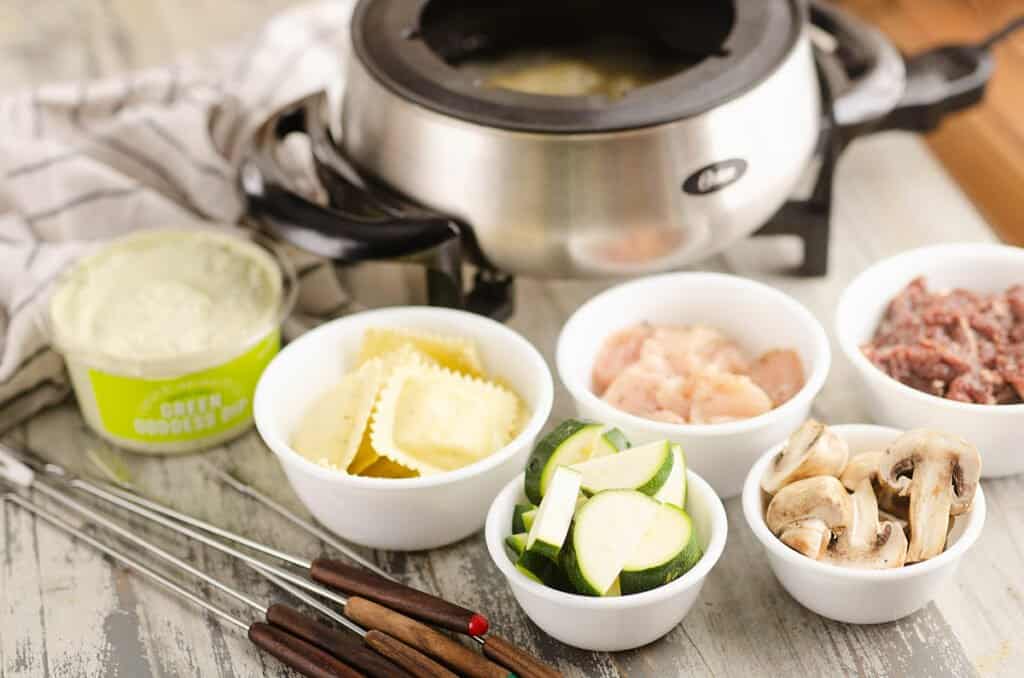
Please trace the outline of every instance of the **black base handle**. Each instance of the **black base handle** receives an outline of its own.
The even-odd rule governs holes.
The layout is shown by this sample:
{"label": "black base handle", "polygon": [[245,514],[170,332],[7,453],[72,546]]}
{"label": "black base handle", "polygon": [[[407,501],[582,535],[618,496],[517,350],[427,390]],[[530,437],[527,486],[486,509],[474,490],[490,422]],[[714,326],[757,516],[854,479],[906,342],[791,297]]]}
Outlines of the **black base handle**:
{"label": "black base handle", "polygon": [[[412,203],[387,187],[361,175],[337,150],[325,127],[315,121],[323,119],[326,98],[321,92],[297,103],[270,122],[261,130],[243,182],[251,215],[263,223],[272,234],[304,250],[343,264],[385,259],[404,259],[424,266],[428,304],[463,309],[505,321],[514,311],[514,277],[499,272],[486,261],[469,227],[448,216]],[[327,205],[314,202],[291,188],[288,175],[281,168],[276,154],[281,141],[290,134],[306,134],[312,148],[317,177],[329,200]],[[478,269],[469,291],[464,288],[463,264],[468,258]]]}

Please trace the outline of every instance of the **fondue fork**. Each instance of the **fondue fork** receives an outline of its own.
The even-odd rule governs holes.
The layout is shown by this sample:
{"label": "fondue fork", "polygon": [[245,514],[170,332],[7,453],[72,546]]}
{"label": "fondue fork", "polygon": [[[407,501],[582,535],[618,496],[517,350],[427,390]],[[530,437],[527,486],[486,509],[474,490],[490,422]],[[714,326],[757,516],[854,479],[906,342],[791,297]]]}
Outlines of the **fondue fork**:
{"label": "fondue fork", "polygon": [[[353,665],[375,678],[399,677],[413,675],[424,678],[437,675],[450,676],[451,674],[424,655],[403,643],[379,631],[367,631],[355,623],[308,596],[302,595],[298,597],[363,638],[366,645],[383,655],[392,657],[403,666],[410,666],[416,670],[403,671],[389,661],[382,661],[380,656],[345,634],[304,617],[294,609],[281,605],[276,605],[266,608],[250,597],[216,579],[183,560],[132,532],[103,514],[72,499],[56,494],[50,494],[52,488],[37,482],[33,487],[83,517],[243,603],[266,617],[268,622],[287,631]],[[279,576],[248,563],[247,565],[295,596],[297,589],[288,584]],[[9,495],[10,500],[20,504],[26,501],[15,495]]]}
{"label": "fondue fork", "polygon": [[[249,624],[192,592],[154,570],[119,551],[106,545],[19,495],[7,494],[5,499],[91,546],[106,555],[243,631],[251,642],[301,674],[313,678],[362,678],[364,674],[343,663],[336,657],[294,635],[271,620],[271,608],[262,608],[270,623],[256,622]],[[262,609],[256,601],[247,601],[257,608]]]}
{"label": "fondue fork", "polygon": [[[309,591],[340,605],[346,617],[367,629],[376,629],[406,643],[454,668],[461,674],[475,678],[509,678],[510,672],[463,645],[418,621],[365,597],[347,596],[316,584],[295,573],[268,564],[206,535],[177,523],[156,512],[118,496],[113,489],[109,491],[89,483],[89,490],[78,484],[71,484],[77,489],[84,489],[92,495],[138,516],[142,517],[239,560],[251,567]],[[78,503],[43,482],[35,482],[32,488],[68,506]],[[113,522],[92,512],[90,518],[109,528]],[[416,607],[405,600],[401,600],[405,607]]]}
{"label": "fondue fork", "polygon": [[[73,486],[106,501],[155,521],[164,526],[238,557],[248,558],[247,563],[259,570],[285,578],[288,582],[344,605],[343,597],[306,580],[258,561],[168,519],[179,521],[308,571],[311,578],[329,586],[380,604],[421,620],[452,619],[452,615],[444,616],[444,607],[437,611],[439,604],[460,611],[462,620],[467,611],[444,600],[398,583],[392,576],[376,567],[384,575],[376,575],[336,560],[320,558],[311,561],[273,548],[152,501],[130,491],[106,484],[101,485],[79,478],[72,482]],[[560,673],[529,653],[491,632],[486,637],[472,633],[471,638],[480,645],[484,655],[502,665],[513,669],[520,678],[557,678]],[[396,636],[431,654],[431,650],[395,632]],[[465,626],[438,624],[464,633]]]}
{"label": "fondue fork", "polygon": [[[306,559],[257,542],[147,499],[135,493],[107,483],[99,483],[74,475],[59,465],[32,459],[0,444],[0,452],[32,470],[45,474],[69,486],[174,530],[214,548],[224,551],[225,545],[183,525],[188,525],[307,571],[312,579],[350,594],[363,596],[408,615],[453,631],[474,636],[484,636],[490,625],[484,616],[430,594],[401,584],[373,565],[371,573],[340,561],[326,558]],[[307,581],[294,583],[330,599],[330,592]],[[366,559],[358,558],[360,565],[369,563]]]}
{"label": "fondue fork", "polygon": [[[394,582],[400,582],[396,577],[363,557],[322,528],[310,521],[304,519],[264,494],[239,479],[231,473],[207,461],[203,463],[209,472],[226,485],[237,492],[254,500],[345,555],[373,572]],[[491,633],[484,640],[474,635],[474,640],[481,644],[485,654],[498,663],[516,670],[521,678],[557,678],[560,674],[536,657]],[[238,535],[230,535],[230,540]]]}
{"label": "fondue fork", "polygon": [[274,512],[367,569],[394,582],[400,582],[397,578],[334,537],[331,533],[312,522],[303,518],[269,497],[239,479],[232,473],[204,459],[203,465],[208,472],[225,485],[242,495],[250,498]]}
{"label": "fondue fork", "polygon": [[[368,647],[352,639],[348,635],[302,616],[298,611],[283,605],[262,606],[252,598],[225,584],[158,546],[144,539],[100,513],[74,500],[59,494],[49,494],[54,491],[43,483],[34,483],[33,488],[56,500],[74,512],[243,603],[264,616],[268,622],[364,671],[373,678],[412,676],[423,678],[438,676],[450,678],[453,674],[413,648],[378,630],[367,630],[307,596],[299,596],[301,601],[315,603],[314,607],[363,638]],[[284,580],[279,576],[246,562],[252,568],[280,587]],[[10,493],[7,499],[24,507],[28,500]],[[407,670],[401,669],[377,654],[388,656]],[[283,589],[294,594],[297,589],[286,584]]]}
{"label": "fondue fork", "polygon": [[[131,499],[143,501],[164,511],[194,519],[113,487],[107,488],[72,475],[57,465],[47,463],[43,470],[66,485],[86,492],[107,502],[240,560],[249,566],[341,605],[346,616],[365,627],[379,630],[408,644],[456,669],[459,673],[476,678],[508,678],[511,674],[500,666],[452,639],[415,620],[364,597],[342,595],[286,570],[268,564],[206,535],[177,523],[156,511],[135,503]],[[52,499],[67,506],[132,541],[140,539],[107,518],[80,504],[55,488],[34,478],[33,470],[18,460],[21,456],[0,444],[0,474],[19,486],[32,488]],[[477,640],[487,651],[487,655],[504,664],[525,667],[517,674],[523,678],[547,678],[559,674],[506,641],[495,637]],[[430,599],[434,597],[381,579],[394,588],[381,598],[395,600],[406,608],[417,609],[417,605],[402,597],[407,589]],[[369,578],[374,576],[342,563],[337,564],[355,571],[356,575]],[[266,553],[281,553],[273,549],[263,546]],[[289,555],[289,563],[299,560]],[[256,542],[244,541],[261,546]]]}

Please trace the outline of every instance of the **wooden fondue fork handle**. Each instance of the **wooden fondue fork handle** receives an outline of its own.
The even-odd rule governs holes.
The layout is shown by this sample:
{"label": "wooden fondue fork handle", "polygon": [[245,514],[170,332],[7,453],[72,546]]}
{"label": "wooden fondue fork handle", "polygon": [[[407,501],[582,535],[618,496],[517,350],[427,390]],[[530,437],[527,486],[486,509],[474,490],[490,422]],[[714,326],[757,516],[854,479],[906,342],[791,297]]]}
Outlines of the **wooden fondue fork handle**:
{"label": "wooden fondue fork handle", "polygon": [[462,675],[472,678],[514,678],[514,674],[451,638],[438,632],[422,623],[380,605],[373,601],[352,596],[345,607],[345,615],[365,628],[381,631],[436,658]]}
{"label": "wooden fondue fork handle", "polygon": [[459,633],[474,636],[484,636],[490,625],[484,616],[433,595],[404,585],[338,560],[319,558],[311,562],[310,575],[315,581],[348,594],[363,597],[422,621]]}
{"label": "wooden fondue fork handle", "polygon": [[272,625],[256,622],[249,627],[248,636],[253,643],[301,674],[310,678],[366,678],[363,674],[345,664],[326,652]]}
{"label": "wooden fondue fork handle", "polygon": [[287,605],[278,603],[268,606],[265,617],[269,623],[288,632],[329,653],[362,671],[372,678],[412,678],[413,674],[407,672],[388,659],[389,655],[377,652],[352,633],[327,626]]}
{"label": "wooden fondue fork handle", "polygon": [[485,655],[499,664],[514,670],[519,678],[561,678],[562,674],[532,655],[502,638],[491,633],[486,638],[482,648]]}

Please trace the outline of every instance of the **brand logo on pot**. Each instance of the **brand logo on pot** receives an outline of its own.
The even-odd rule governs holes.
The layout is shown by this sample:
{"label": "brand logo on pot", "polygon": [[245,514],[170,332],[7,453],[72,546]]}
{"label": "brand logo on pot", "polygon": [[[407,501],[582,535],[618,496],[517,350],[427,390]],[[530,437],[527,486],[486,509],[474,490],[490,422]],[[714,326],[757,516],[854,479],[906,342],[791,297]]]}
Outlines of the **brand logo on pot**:
{"label": "brand logo on pot", "polygon": [[745,174],[747,167],[746,161],[736,158],[713,163],[702,168],[685,180],[682,187],[685,193],[695,195],[704,195],[716,192],[736,182]]}

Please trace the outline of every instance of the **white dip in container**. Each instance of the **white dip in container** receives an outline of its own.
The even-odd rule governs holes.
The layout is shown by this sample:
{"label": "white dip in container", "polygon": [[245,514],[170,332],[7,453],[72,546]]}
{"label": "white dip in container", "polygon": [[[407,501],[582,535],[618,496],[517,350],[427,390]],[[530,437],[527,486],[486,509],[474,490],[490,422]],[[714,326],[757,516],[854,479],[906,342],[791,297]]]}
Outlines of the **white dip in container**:
{"label": "white dip in container", "polygon": [[142,231],[117,240],[80,262],[60,280],[50,302],[49,322],[54,345],[63,353],[85,421],[100,435],[122,447],[146,453],[176,453],[202,450],[242,433],[252,425],[252,396],[262,371],[280,348],[280,322],[289,304],[287,291],[295,286],[291,269],[268,249],[236,235],[206,230],[161,229]]}

